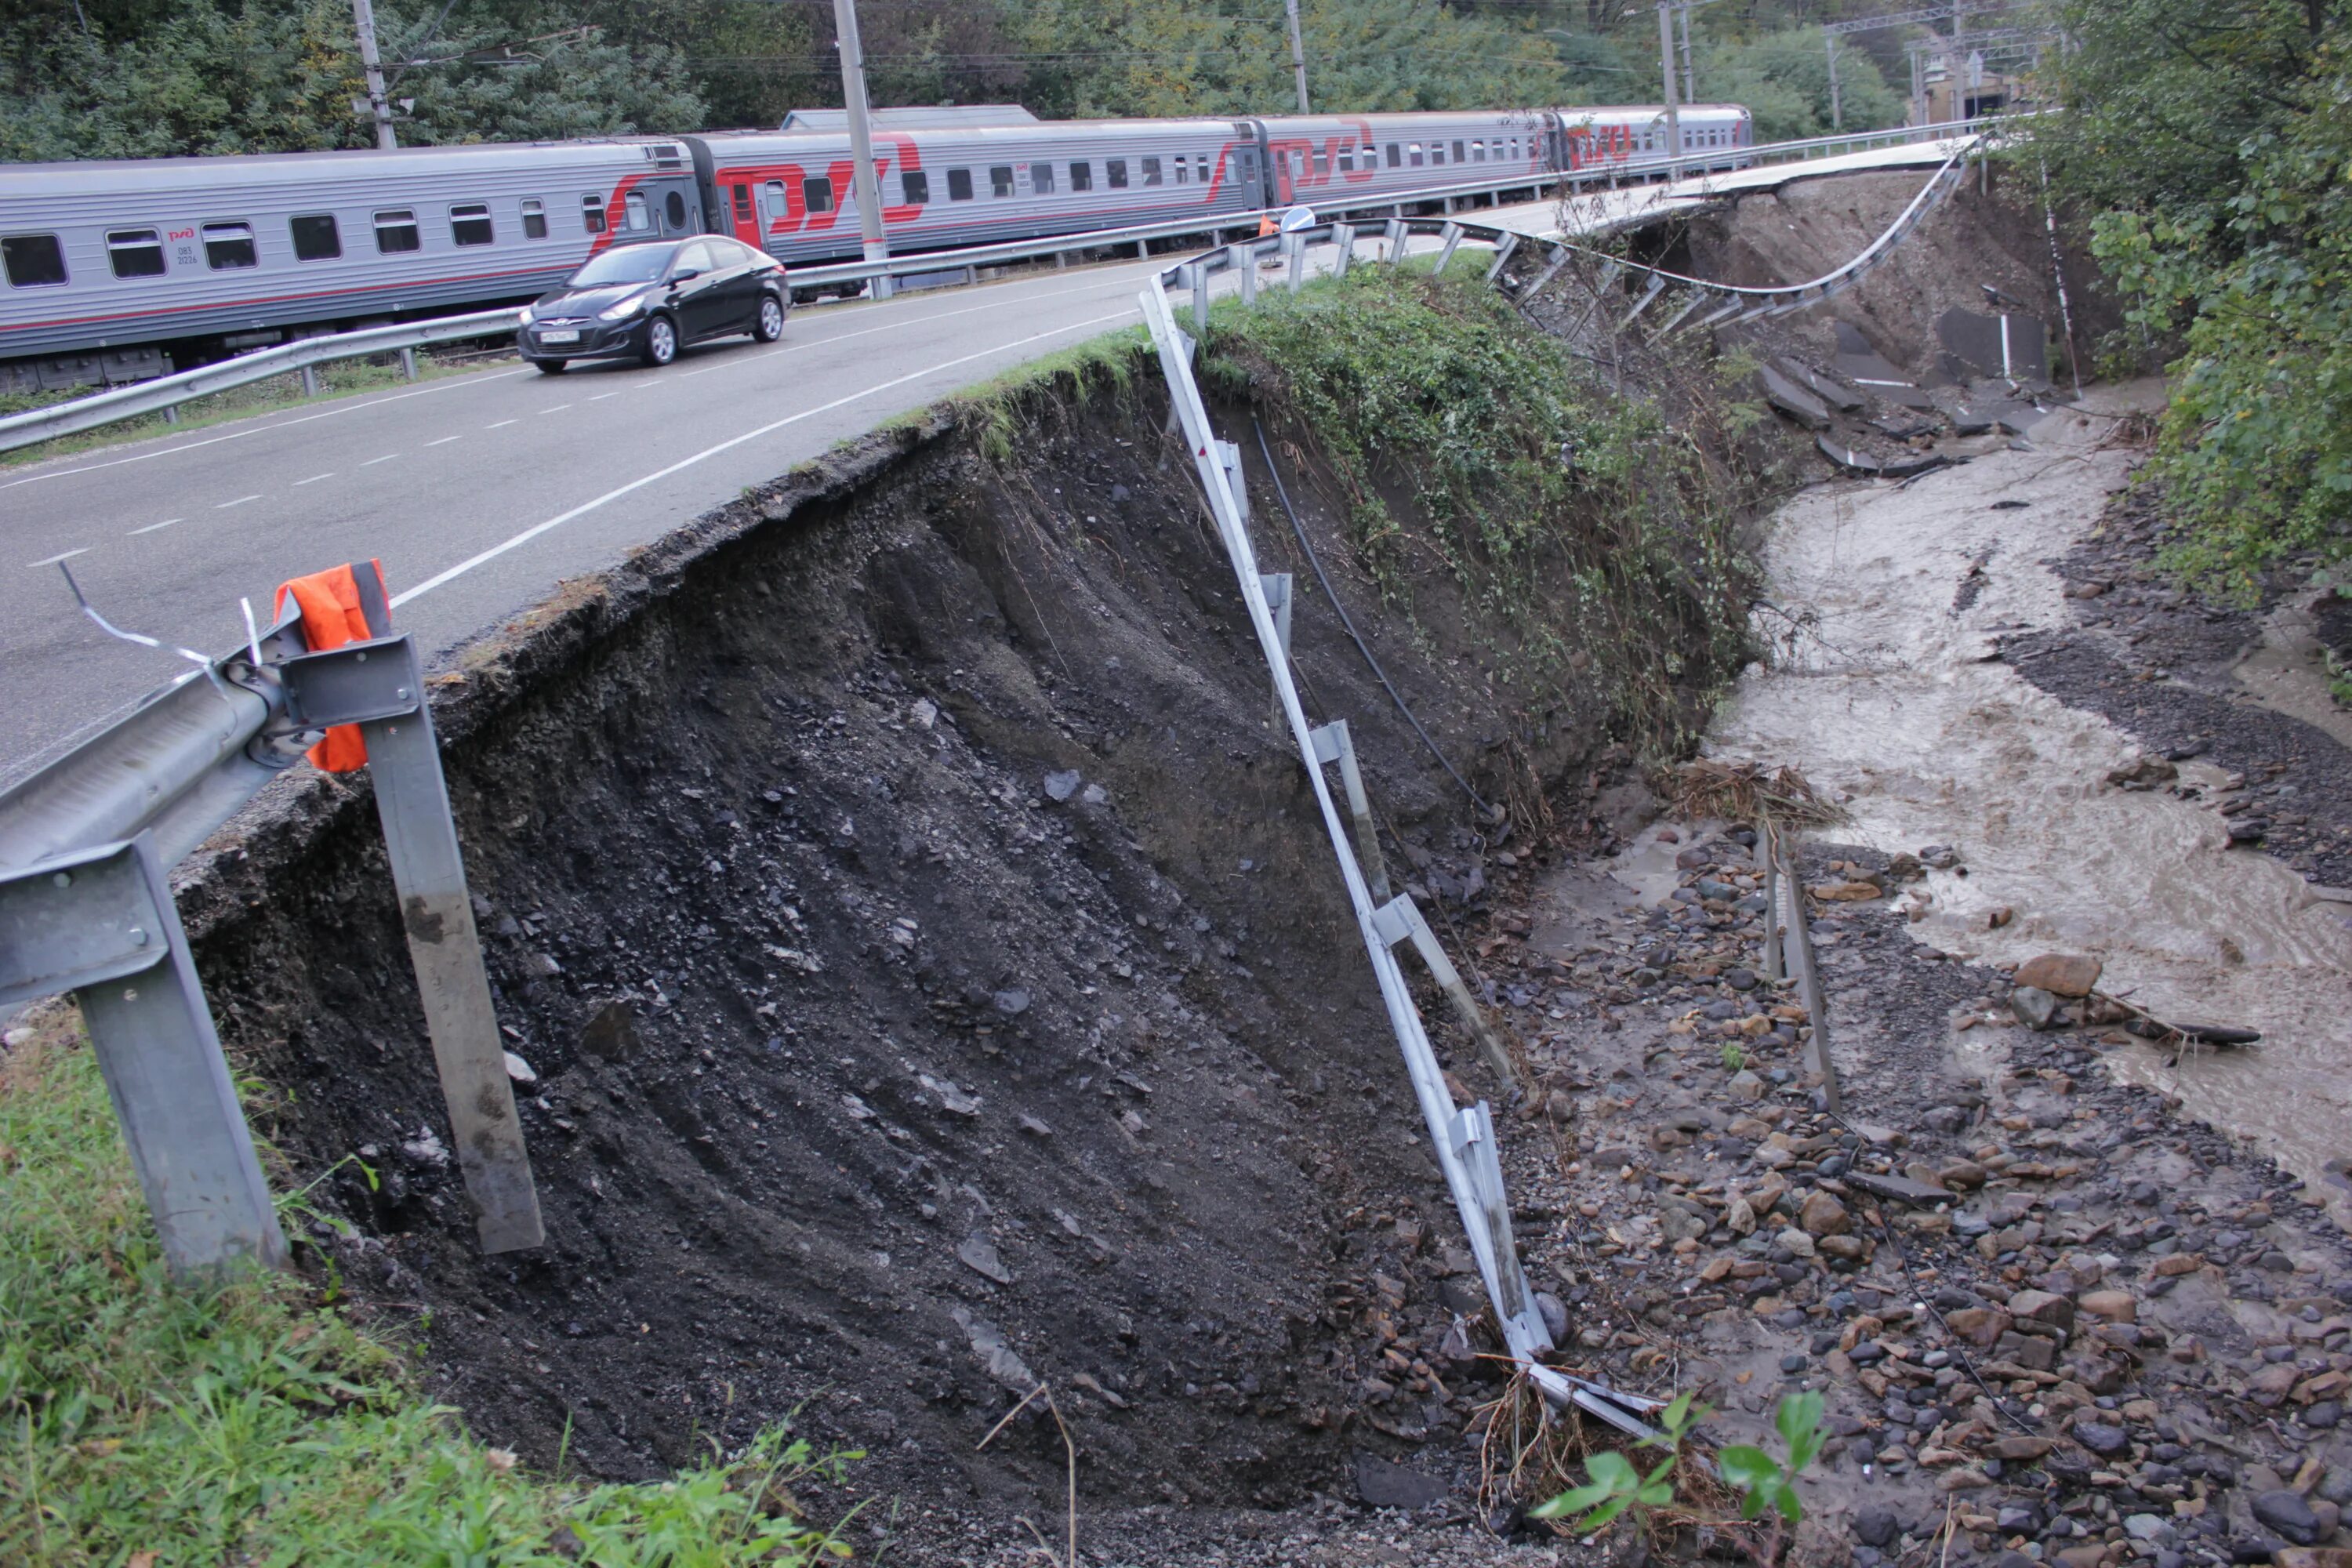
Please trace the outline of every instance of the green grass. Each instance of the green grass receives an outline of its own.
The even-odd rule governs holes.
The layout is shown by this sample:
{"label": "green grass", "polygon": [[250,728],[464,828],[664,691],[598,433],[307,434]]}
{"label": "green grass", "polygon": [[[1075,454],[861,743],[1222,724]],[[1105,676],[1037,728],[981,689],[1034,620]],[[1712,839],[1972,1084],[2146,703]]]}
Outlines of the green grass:
{"label": "green grass", "polygon": [[797,1565],[847,1557],[847,1548],[796,1518],[788,1486],[813,1469],[836,1478],[848,1455],[821,1461],[777,1427],[742,1452],[655,1485],[593,1485],[534,1476],[469,1436],[457,1413],[423,1398],[404,1361],[298,1278],[271,1278],[205,1291],[170,1286],[91,1052],[68,1026],[49,1026],[0,1058],[0,1562],[55,1564],[429,1564]]}
{"label": "green grass", "polygon": [[[0,468],[30,464],[58,457],[164,435],[174,435],[296,406],[324,404],[341,398],[407,384],[394,355],[382,360],[350,360],[316,367],[321,391],[316,398],[304,395],[299,371],[181,404],[177,424],[167,423],[160,414],[141,416],[0,454]],[[100,389],[86,388],[68,392],[0,395],[0,416],[70,401]],[[439,365],[420,353],[418,382],[472,374],[483,364]]]}

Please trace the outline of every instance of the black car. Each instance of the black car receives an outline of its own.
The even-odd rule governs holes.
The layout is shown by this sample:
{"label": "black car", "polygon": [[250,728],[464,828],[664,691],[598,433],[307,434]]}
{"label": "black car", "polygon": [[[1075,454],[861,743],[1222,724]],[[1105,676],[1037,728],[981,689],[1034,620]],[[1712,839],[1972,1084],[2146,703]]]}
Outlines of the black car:
{"label": "black car", "polygon": [[763,252],[719,235],[616,247],[591,258],[561,287],[525,309],[517,341],[523,357],[548,374],[561,373],[570,361],[635,356],[656,367],[674,361],[682,344],[745,331],[765,343],[782,336],[790,306],[784,266]]}

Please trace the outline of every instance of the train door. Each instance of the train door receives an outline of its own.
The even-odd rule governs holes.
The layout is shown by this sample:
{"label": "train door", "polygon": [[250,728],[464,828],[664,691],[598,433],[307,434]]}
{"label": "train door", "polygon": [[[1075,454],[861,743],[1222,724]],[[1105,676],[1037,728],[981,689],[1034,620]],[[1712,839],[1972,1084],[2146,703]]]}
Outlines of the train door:
{"label": "train door", "polygon": [[704,232],[702,199],[697,182],[689,174],[672,175],[657,175],[642,180],[635,189],[645,194],[654,237],[667,238]]}
{"label": "train door", "polygon": [[1254,121],[1243,121],[1235,125],[1240,137],[1232,153],[1233,174],[1240,184],[1244,206],[1247,209],[1264,209],[1270,205],[1264,153],[1265,135],[1263,126]]}

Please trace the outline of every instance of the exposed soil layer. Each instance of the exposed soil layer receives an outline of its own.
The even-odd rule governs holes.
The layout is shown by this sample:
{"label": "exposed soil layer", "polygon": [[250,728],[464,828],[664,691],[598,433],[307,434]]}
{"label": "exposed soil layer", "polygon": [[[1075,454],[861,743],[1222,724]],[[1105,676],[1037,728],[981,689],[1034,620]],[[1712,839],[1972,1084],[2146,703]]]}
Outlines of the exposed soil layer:
{"label": "exposed soil layer", "polygon": [[[357,1300],[420,1344],[431,1384],[490,1440],[604,1476],[648,1477],[790,1415],[815,1440],[869,1450],[854,1487],[905,1503],[901,1550],[944,1562],[1060,1513],[1062,1455],[1051,1421],[1033,1414],[978,1457],[973,1447],[1036,1374],[1074,1423],[1089,1517],[1151,1505],[1260,1509],[1345,1483],[1356,1449],[1398,1452],[1470,1413],[1479,1375],[1403,1375],[1411,1398],[1366,1409],[1360,1384],[1381,1355],[1344,1332],[1383,1291],[1427,1299],[1466,1265],[1295,755],[1271,731],[1264,671],[1156,393],[1039,404],[1017,475],[996,469],[945,422],[866,445],[725,510],[471,650],[436,680],[436,715],[502,1024],[531,1079],[517,1086],[550,1237],[543,1250],[484,1259],[472,1240],[365,787],[313,779],[215,842],[183,899],[225,1035],[254,1072],[287,1091],[273,1134],[303,1181],[355,1154],[311,1198],[360,1233],[309,1237]],[[1450,759],[1490,796],[1582,799],[1608,755],[1596,711],[1491,674],[1475,611],[1398,634],[1297,476],[1290,489],[1383,665]],[[1345,717],[1424,909],[1481,908],[1490,836],[1371,678],[1300,563],[1294,655],[1321,717]],[[1144,1512],[1137,1539],[1166,1544],[1192,1529]],[[1419,1209],[1421,1246],[1398,1244],[1396,1215]],[[1465,1095],[1492,1095],[1465,1055]]]}
{"label": "exposed soil layer", "polygon": [[[1886,358],[1931,386],[1937,379],[1937,317],[1953,307],[1986,313],[1993,309],[1980,285],[1999,289],[2046,323],[2053,342],[2050,362],[2058,381],[2065,350],[2050,240],[2040,202],[2027,174],[1997,164],[1988,195],[1973,174],[1857,288],[1804,313],[1789,331],[1830,354],[1832,320],[1850,322]],[[1776,190],[1739,195],[1692,221],[1686,244],[1698,277],[1751,286],[1790,285],[1822,277],[1860,252],[1902,212],[1927,178],[1919,170],[1794,181]],[[2095,285],[2095,274],[2063,247],[2076,347],[2083,351],[2122,324],[2114,306]]]}

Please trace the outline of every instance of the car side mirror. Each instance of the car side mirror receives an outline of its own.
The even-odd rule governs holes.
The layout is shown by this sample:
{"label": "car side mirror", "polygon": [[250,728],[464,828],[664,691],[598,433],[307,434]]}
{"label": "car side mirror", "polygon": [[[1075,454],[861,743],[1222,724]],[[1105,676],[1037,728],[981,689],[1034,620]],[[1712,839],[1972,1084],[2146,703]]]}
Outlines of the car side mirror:
{"label": "car side mirror", "polygon": [[701,269],[693,268],[682,268],[673,273],[671,279],[672,283],[679,283],[690,280],[701,276]]}

